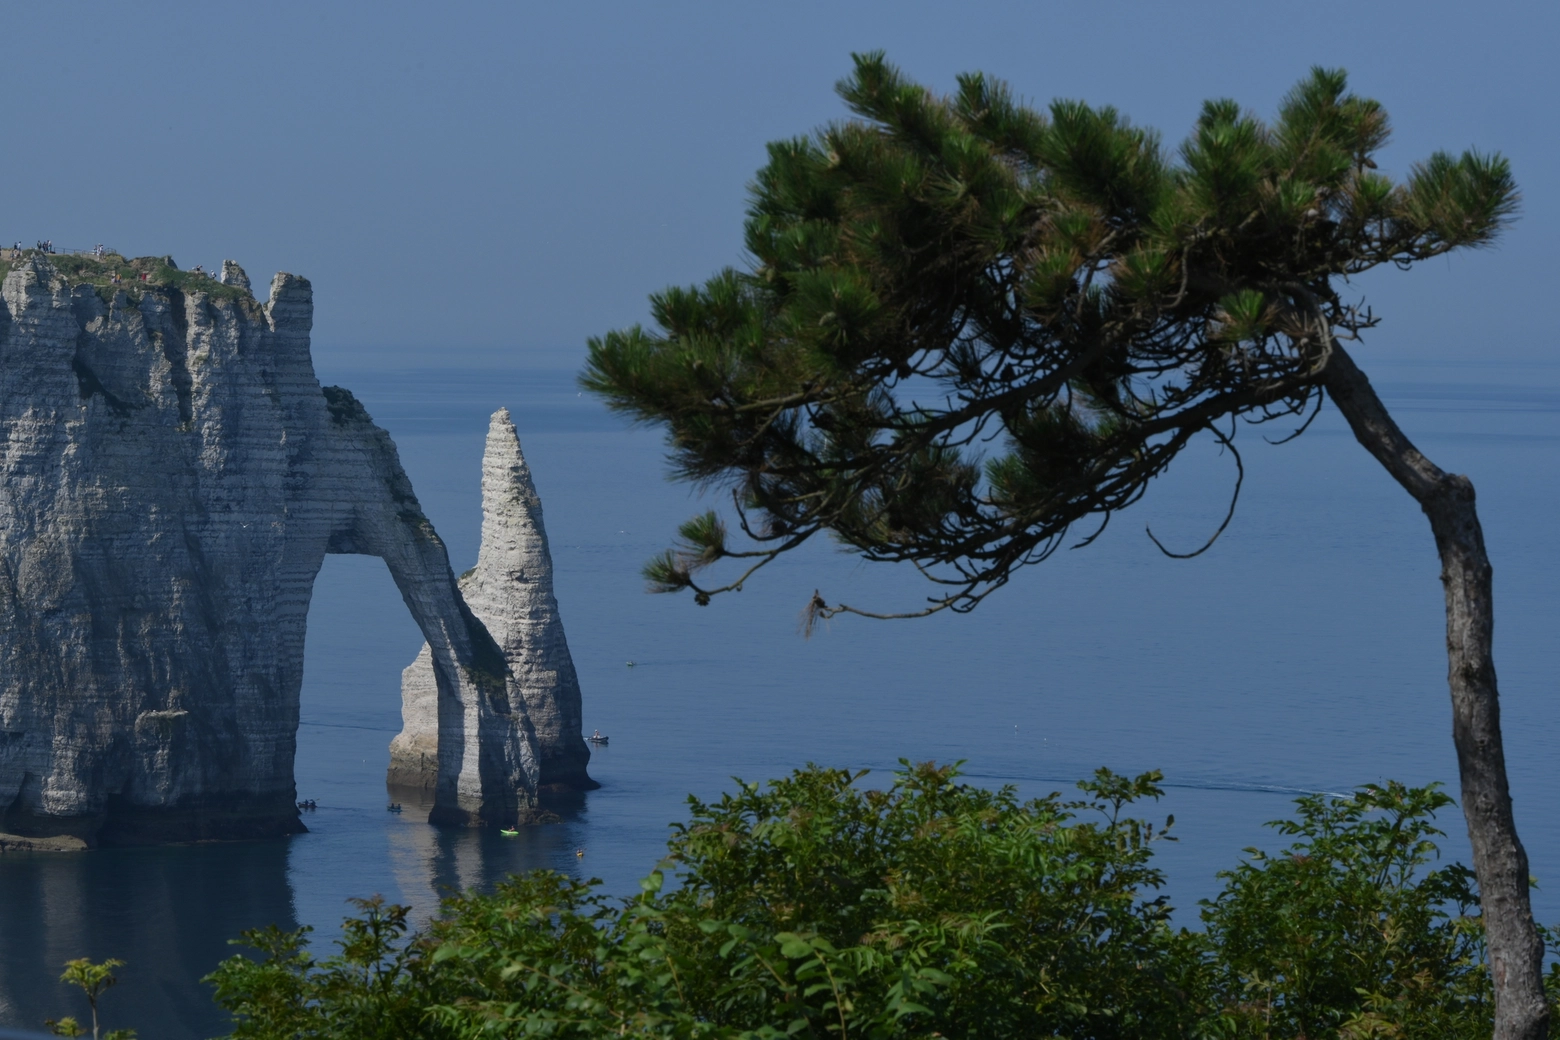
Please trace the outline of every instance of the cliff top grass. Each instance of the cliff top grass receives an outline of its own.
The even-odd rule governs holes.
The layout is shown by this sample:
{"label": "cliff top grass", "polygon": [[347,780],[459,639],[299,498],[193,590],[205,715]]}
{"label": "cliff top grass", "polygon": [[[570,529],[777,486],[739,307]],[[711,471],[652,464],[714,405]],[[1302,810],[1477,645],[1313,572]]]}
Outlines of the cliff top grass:
{"label": "cliff top grass", "polygon": [[[44,254],[59,274],[69,283],[93,285],[105,302],[109,302],[116,291],[123,290],[132,301],[138,301],[144,289],[158,287],[173,288],[185,293],[202,292],[212,299],[228,299],[238,301],[254,301],[251,291],[239,286],[222,284],[211,273],[180,270],[171,256],[126,258],[117,253],[109,252],[100,257],[80,254]],[[0,261],[0,277],[30,260],[37,250],[24,250],[7,261]],[[114,283],[116,273],[120,280]]]}

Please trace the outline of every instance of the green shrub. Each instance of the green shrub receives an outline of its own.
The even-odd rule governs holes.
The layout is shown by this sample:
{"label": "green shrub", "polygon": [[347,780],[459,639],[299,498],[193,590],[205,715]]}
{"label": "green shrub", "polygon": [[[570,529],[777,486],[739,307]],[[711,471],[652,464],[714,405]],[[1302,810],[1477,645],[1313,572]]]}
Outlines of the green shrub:
{"label": "green shrub", "polygon": [[1490,993],[1471,873],[1459,865],[1432,869],[1435,812],[1451,803],[1437,788],[1368,787],[1347,798],[1300,798],[1299,820],[1274,824],[1296,842],[1277,856],[1253,850],[1202,910],[1205,932],[1173,927],[1151,851],[1165,833],[1125,810],[1160,793],[1157,772],[1128,779],[1103,770],[1080,785],[1085,798],[1020,801],[1011,787],[991,792],[959,783],[957,769],[907,765],[886,791],[860,787],[861,774],[810,767],[765,787],[745,784],[713,804],[690,798],[690,819],[674,828],[668,856],[630,902],[611,900],[590,884],[545,871],[511,879],[491,894],[456,895],[426,932],[408,936],[407,909],[367,899],[347,925],[339,954],[317,963],[306,950],[306,930],[246,933],[261,959],[230,958],[210,977],[241,1038],[518,1037],[839,1038],[1235,1038],[1488,1037]]}
{"label": "green shrub", "polygon": [[[342,954],[317,967],[303,949],[303,933],[250,933],[264,960],[230,959],[213,975],[219,1002],[239,1016],[235,1037],[517,1036],[822,1037],[1164,1036],[1185,1032],[1199,1018],[1196,940],[1169,927],[1160,874],[1149,865],[1153,826],[1120,813],[1135,798],[1158,795],[1156,773],[1129,780],[1105,772],[1083,786],[1090,798],[1064,804],[1057,795],[1022,804],[1011,789],[992,792],[956,783],[956,769],[908,768],[886,792],[857,787],[860,775],[811,767],[765,788],[750,784],[710,805],[693,799],[690,822],[677,826],[666,864],[682,882],[668,892],[661,869],[647,878],[641,898],[619,907],[586,885],[547,872],[512,878],[491,895],[466,894],[447,901],[443,919],[404,945],[405,911],[369,901],[349,927]],[[1099,820],[1078,820],[1079,810],[1101,813]]]}
{"label": "green shrub", "polygon": [[1436,811],[1454,804],[1438,787],[1410,789],[1399,783],[1365,787],[1348,797],[1309,796],[1298,799],[1299,819],[1269,825],[1298,840],[1275,856],[1247,848],[1247,861],[1220,875],[1226,886],[1216,899],[1204,902],[1203,916],[1216,984],[1241,1037],[1488,1036],[1493,1007],[1473,872],[1457,863],[1426,871],[1438,853],[1433,839],[1444,834],[1431,823]]}

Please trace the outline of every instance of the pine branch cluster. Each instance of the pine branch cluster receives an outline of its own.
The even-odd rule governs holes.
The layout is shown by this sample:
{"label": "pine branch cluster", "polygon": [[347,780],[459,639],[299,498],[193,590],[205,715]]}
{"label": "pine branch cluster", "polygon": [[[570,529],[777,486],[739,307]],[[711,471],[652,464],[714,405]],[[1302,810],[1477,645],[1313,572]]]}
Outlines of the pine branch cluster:
{"label": "pine branch cluster", "polygon": [[[693,589],[699,601],[740,586],[754,570],[825,530],[868,559],[914,563],[938,588],[920,611],[970,609],[1015,572],[1074,541],[1089,542],[1200,434],[1233,450],[1237,424],[1305,416],[1319,401],[1319,380],[1335,336],[1355,336],[1377,319],[1344,293],[1348,277],[1385,263],[1404,267],[1459,247],[1488,244],[1514,214],[1518,198],[1507,160],[1497,155],[1437,153],[1394,183],[1373,158],[1389,138],[1388,118],[1379,103],[1349,93],[1343,72],[1316,68],[1284,98],[1271,124],[1225,100],[1207,102],[1193,131],[1174,153],[1112,108],[1058,100],[1043,113],[1016,101],[1007,86],[980,74],[962,75],[952,96],[934,96],[875,53],[855,56],[855,70],[837,89],[855,117],[771,146],[752,187],[745,237],[750,268],[723,270],[700,287],[672,288],[652,297],[653,330],[636,326],[592,340],[582,385],[634,420],[666,426],[678,476],[705,485],[729,486],[746,547],[730,547],[726,527],[713,513],[684,525],[680,544],[645,568],[655,590]],[[727,559],[742,568],[723,584],[701,584],[700,569]],[[872,613],[813,599],[813,613]]]}

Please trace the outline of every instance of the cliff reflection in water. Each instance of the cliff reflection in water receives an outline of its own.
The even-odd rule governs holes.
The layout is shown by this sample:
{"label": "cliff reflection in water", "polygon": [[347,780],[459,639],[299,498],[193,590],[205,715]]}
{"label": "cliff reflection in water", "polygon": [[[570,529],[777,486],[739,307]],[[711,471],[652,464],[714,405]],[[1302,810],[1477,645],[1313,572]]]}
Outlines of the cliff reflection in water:
{"label": "cliff reflection in water", "polygon": [[0,915],[0,949],[7,951],[0,977],[0,1023],[41,1030],[44,1019],[86,1014],[81,994],[57,982],[64,961],[85,956],[97,960],[115,957],[128,962],[102,1005],[106,1026],[139,1028],[144,1036],[212,1036],[226,1031],[225,1021],[198,980],[234,950],[226,941],[246,929],[273,923],[288,929],[297,927],[287,872],[288,842],[274,841],[99,850],[81,853],[8,854],[0,858],[0,891],[5,893],[4,913]]}
{"label": "cliff reflection in water", "polygon": [[341,919],[354,911],[347,899],[374,895],[412,906],[415,927],[426,927],[444,896],[457,889],[488,888],[510,874],[538,868],[570,869],[580,833],[579,807],[563,806],[564,824],[525,828],[514,838],[485,830],[433,827],[425,823],[432,796],[399,790],[390,794],[406,808],[400,816],[384,812],[384,787],[365,783],[362,791],[374,804],[328,805],[303,817],[311,832],[291,839],[0,856],[0,950],[6,951],[0,978],[0,1025],[41,1029],[44,1019],[86,1013],[81,995],[57,982],[64,961],[78,957],[127,961],[102,1004],[106,1026],[136,1028],[146,1037],[211,1037],[229,1032],[229,1022],[199,980],[240,949],[230,943],[246,930],[273,924],[288,930],[310,923],[312,952],[321,959],[334,953]]}
{"label": "cliff reflection in water", "polygon": [[[566,869],[578,834],[567,807],[555,807],[564,811],[565,824],[523,827],[511,838],[490,830],[432,827],[423,822],[432,806],[431,793],[392,788],[391,795],[405,807],[398,822],[407,824],[388,828],[390,870],[400,894],[396,901],[413,906],[412,920],[417,928],[425,927],[438,908],[441,899],[457,891],[487,890],[507,876],[539,869]],[[574,798],[581,803],[587,795]]]}

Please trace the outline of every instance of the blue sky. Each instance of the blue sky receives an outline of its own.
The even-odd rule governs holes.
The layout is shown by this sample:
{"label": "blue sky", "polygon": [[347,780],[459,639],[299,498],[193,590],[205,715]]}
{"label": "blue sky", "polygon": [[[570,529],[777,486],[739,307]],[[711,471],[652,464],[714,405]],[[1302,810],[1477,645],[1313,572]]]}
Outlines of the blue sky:
{"label": "blue sky", "polygon": [[259,284],[280,268],[311,277],[316,287],[316,352],[324,360],[392,366],[439,359],[575,366],[587,336],[644,318],[647,293],[739,263],[744,190],[769,140],[804,132],[843,113],[831,89],[855,50],[882,48],[914,78],[945,91],[958,71],[983,69],[1040,105],[1059,95],[1112,104],[1177,143],[1207,96],[1229,96],[1264,115],[1311,64],[1344,65],[1356,89],[1385,103],[1397,129],[1382,166],[1395,174],[1436,148],[1500,150],[1511,157],[1525,196],[1522,219],[1498,248],[1368,280],[1362,287],[1387,319],[1364,358],[1535,362],[1553,356],[1547,315],[1560,239],[1560,77],[1552,51],[1560,36],[1560,5],[1549,3],[1357,3],[785,3],[531,4],[275,3],[7,5],[0,23],[0,238],[173,255],[183,267],[236,258]]}

